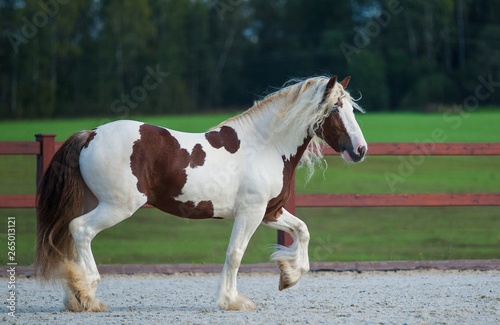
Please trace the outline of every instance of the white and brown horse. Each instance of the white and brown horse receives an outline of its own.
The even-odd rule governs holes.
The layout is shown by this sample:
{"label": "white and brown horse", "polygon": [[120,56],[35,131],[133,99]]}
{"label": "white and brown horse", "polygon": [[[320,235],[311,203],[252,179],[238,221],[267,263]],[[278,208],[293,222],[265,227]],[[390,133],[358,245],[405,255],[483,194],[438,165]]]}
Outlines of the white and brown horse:
{"label": "white and brown horse", "polygon": [[91,131],[82,131],[71,136],[56,153],[39,187],[37,218],[37,238],[35,266],[40,279],[62,278],[66,293],[65,304],[70,311],[104,311],[107,305],[96,299],[96,290],[100,277],[91,249],[91,241],[99,232],[128,218],[143,205],[147,203],[163,211],[181,217],[195,219],[212,218],[235,219],[218,290],[217,305],[226,310],[251,310],[257,308],[252,301],[238,293],[236,283],[238,269],[249,240],[259,225],[263,224],[290,233],[294,240],[292,247],[278,247],[272,256],[281,270],[279,289],[283,290],[294,285],[309,268],[308,251],[309,233],[305,224],[283,208],[290,194],[290,181],[301,158],[307,161],[321,153],[316,150],[319,137],[342,155],[343,159],[349,162],[363,161],[368,146],[354,116],[354,108],[360,109],[345,90],[349,77],[337,84],[336,76],[330,79],[322,77],[308,79],[285,87],[256,103],[247,111],[222,123],[208,132],[197,134],[184,133],[135,121],[118,121],[100,126]]}

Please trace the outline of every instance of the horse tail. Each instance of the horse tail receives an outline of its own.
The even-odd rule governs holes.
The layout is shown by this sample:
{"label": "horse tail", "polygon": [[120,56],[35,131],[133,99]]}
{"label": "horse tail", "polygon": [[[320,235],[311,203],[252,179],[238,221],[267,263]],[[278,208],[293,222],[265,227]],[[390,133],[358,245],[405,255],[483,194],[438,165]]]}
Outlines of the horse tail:
{"label": "horse tail", "polygon": [[81,131],[70,136],[55,154],[38,187],[37,196],[37,230],[36,249],[34,263],[35,273],[41,280],[49,280],[57,268],[66,260],[74,260],[76,256],[75,245],[69,227],[71,221],[82,214],[83,204],[84,182],[80,172],[79,159],[81,150],[91,139],[92,131]]}

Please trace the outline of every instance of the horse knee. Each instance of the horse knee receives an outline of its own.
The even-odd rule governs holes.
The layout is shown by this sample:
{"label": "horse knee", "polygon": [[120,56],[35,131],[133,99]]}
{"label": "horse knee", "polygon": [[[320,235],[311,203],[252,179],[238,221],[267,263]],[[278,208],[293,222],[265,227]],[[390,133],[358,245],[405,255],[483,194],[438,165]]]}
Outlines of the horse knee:
{"label": "horse knee", "polygon": [[298,237],[301,241],[305,242],[309,242],[310,238],[310,236],[307,225],[303,222],[302,222],[298,224],[297,231]]}
{"label": "horse knee", "polygon": [[69,225],[70,232],[77,246],[88,244],[90,244],[90,242],[94,236],[91,232],[89,228],[89,227],[84,226],[84,222],[80,219],[81,217],[72,220]]}
{"label": "horse knee", "polygon": [[244,252],[243,250],[236,248],[232,248],[234,249],[228,249],[227,253],[226,254],[226,262],[230,267],[235,268],[239,268]]}

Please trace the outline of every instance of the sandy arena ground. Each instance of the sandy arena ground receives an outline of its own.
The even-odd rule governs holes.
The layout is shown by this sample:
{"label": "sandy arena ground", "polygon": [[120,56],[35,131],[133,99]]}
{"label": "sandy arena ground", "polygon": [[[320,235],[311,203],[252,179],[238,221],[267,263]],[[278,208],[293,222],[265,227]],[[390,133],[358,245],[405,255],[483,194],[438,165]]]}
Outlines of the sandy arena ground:
{"label": "sandy arena ground", "polygon": [[72,313],[62,310],[62,289],[56,285],[41,286],[32,278],[20,277],[16,280],[18,292],[15,319],[7,315],[7,310],[3,307],[2,323],[31,324],[229,324],[286,324],[290,323],[311,324],[373,324],[377,323],[394,324],[434,324],[438,323],[459,324],[500,324],[500,271],[431,271],[427,271],[311,273],[303,277],[295,287],[282,292],[278,291],[278,273],[260,273],[240,274],[239,279],[239,291],[254,301],[259,309],[251,312],[230,312],[220,310],[215,303],[215,293],[219,278],[219,274],[135,275],[104,275],[98,289],[98,297],[109,305],[109,311],[102,313]]}

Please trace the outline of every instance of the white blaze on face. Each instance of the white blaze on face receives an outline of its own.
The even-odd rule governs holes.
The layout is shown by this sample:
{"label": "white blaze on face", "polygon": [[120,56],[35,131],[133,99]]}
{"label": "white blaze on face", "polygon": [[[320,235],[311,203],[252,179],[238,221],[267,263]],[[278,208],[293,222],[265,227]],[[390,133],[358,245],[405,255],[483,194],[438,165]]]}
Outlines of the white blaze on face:
{"label": "white blaze on face", "polygon": [[[339,113],[342,120],[349,136],[352,144],[353,149],[355,154],[359,154],[359,149],[364,146],[367,152],[368,147],[361,130],[356,120],[353,110],[353,106],[346,100],[342,100],[343,107],[339,109]],[[349,154],[347,151],[343,151],[341,155],[344,160],[348,162],[353,162],[353,160]],[[360,160],[360,161],[364,161],[364,157]]]}

